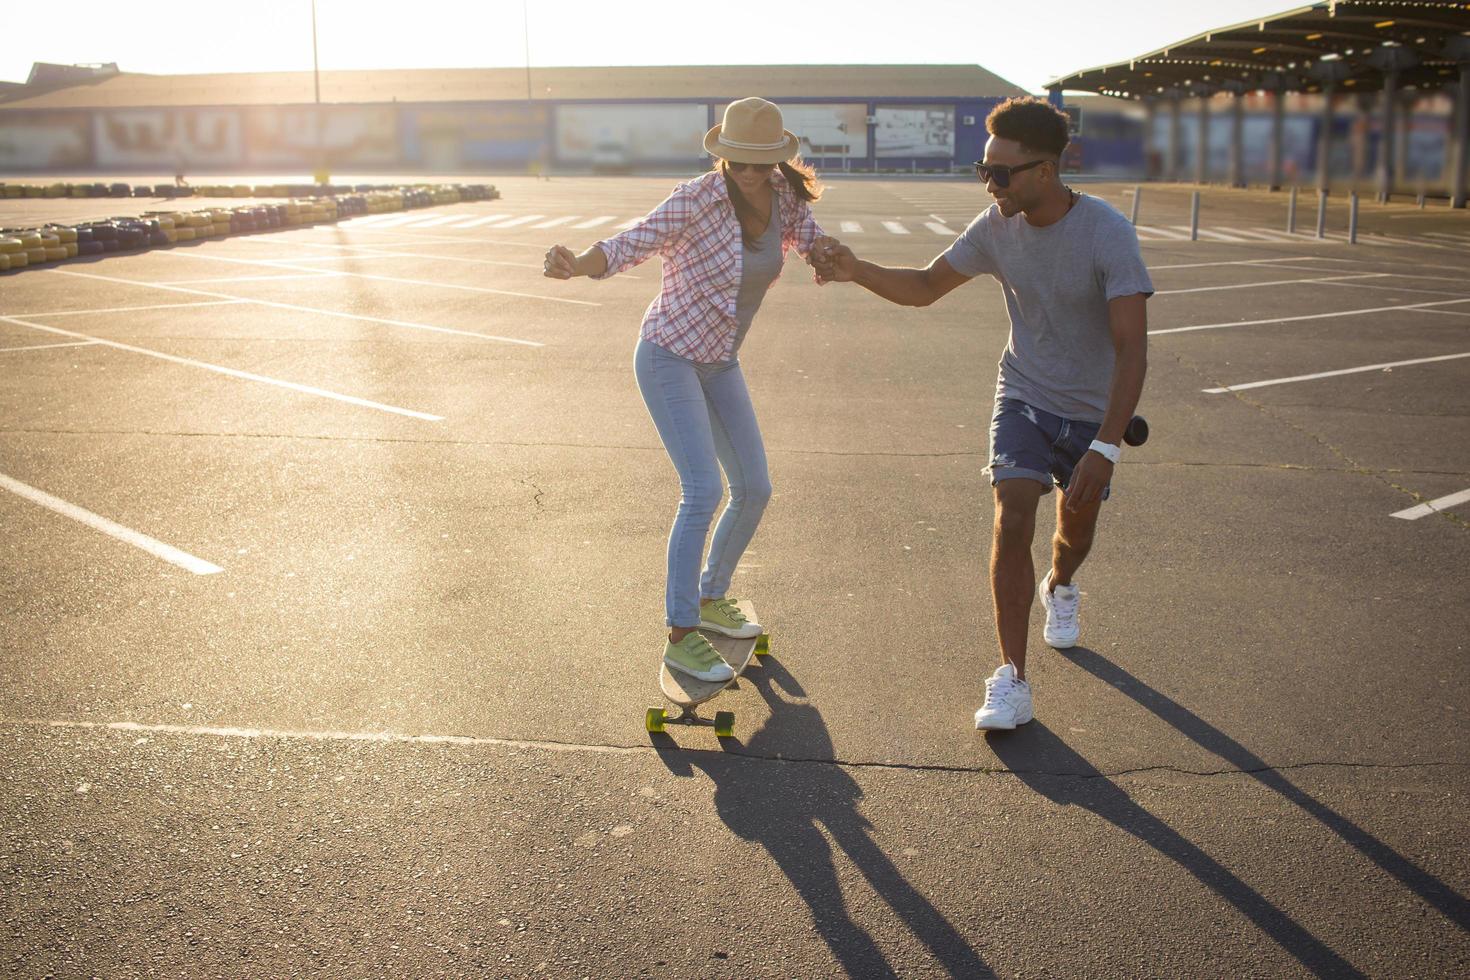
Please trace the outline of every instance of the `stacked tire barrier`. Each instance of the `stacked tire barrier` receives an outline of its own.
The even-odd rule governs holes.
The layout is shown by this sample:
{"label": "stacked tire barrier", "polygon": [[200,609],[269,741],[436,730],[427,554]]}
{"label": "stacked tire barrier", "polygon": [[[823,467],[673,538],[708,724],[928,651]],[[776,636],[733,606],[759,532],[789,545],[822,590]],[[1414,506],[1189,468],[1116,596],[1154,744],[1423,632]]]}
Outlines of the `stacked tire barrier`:
{"label": "stacked tire barrier", "polygon": [[[499,193],[489,185],[418,186],[387,189],[361,185],[357,188],[341,188],[341,195],[308,197],[277,203],[184,211],[150,210],[139,216],[125,216],[70,225],[48,224],[39,228],[0,228],[0,273],[44,266],[72,259],[116,252],[133,252],[214,238],[330,223],[349,217],[469,201],[498,199]],[[91,190],[125,185],[73,185]],[[55,193],[35,196],[62,197],[63,193]]]}

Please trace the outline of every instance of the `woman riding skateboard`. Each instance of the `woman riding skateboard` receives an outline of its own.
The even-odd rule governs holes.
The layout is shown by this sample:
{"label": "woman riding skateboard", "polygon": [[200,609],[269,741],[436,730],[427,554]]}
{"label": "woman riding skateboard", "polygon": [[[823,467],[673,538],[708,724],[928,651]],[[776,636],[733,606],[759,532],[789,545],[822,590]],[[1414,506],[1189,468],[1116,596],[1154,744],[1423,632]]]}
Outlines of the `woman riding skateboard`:
{"label": "woman riding skateboard", "polygon": [[[821,232],[809,205],[821,194],[813,170],[798,160],[799,138],[785,130],[780,108],[763,99],[747,98],[728,105],[721,123],[708,131],[703,145],[718,161],[710,171],[682,185],[637,224],[577,255],[558,243],[546,252],[544,275],[552,279],[607,278],[659,254],[664,260],[661,290],[644,315],[633,364],[640,392],[679,477],[682,495],[668,543],[664,663],[671,669],[708,682],[729,680],[734,674],[698,629],[744,638],[760,635],[763,627],[748,620],[727,593],[738,562],[753,537],[771,493],[765,449],[737,355],[766,292],[779,275],[786,251],[794,247],[804,259]],[[722,496],[721,468],[729,482],[730,499],[720,517],[701,573],[700,564],[711,521]]]}

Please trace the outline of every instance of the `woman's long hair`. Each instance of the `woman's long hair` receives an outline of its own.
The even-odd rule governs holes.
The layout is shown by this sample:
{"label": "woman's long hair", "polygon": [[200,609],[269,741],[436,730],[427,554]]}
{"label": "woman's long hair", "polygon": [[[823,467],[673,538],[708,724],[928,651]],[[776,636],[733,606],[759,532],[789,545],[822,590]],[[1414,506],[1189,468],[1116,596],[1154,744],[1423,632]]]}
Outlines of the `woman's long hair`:
{"label": "woman's long hair", "polygon": [[[740,190],[730,174],[726,160],[720,159],[717,166],[724,178],[729,196],[741,225],[744,246],[751,249],[758,249],[758,235],[752,234],[751,228],[759,226],[761,216]],[[811,202],[818,200],[824,189],[818,182],[814,168],[797,157],[777,164],[792,192],[800,200]],[[779,220],[779,214],[773,212],[768,220]]]}

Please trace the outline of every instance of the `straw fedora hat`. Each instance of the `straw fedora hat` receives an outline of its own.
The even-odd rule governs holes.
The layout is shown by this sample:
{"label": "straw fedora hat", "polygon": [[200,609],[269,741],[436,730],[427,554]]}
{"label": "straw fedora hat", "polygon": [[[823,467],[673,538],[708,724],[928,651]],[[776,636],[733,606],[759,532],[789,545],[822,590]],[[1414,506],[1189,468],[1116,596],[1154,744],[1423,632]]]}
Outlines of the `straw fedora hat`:
{"label": "straw fedora hat", "polygon": [[727,105],[722,122],[709,130],[704,140],[704,147],[711,154],[733,162],[761,164],[778,163],[789,160],[798,154],[800,146],[799,138],[785,129],[780,109],[774,103],[753,96]]}

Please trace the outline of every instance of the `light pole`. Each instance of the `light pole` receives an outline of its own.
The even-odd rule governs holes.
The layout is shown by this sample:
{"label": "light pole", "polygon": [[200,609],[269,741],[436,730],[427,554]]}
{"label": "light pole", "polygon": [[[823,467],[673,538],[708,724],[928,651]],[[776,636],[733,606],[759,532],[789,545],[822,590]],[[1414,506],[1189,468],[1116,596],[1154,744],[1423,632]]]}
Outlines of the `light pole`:
{"label": "light pole", "polygon": [[322,132],[319,66],[317,44],[316,0],[311,0],[312,39],[314,86],[314,108],[313,113],[315,153],[316,161],[313,172],[313,178],[317,184],[324,185],[328,183],[330,178],[322,145]]}

